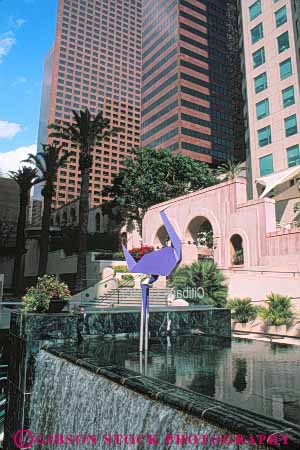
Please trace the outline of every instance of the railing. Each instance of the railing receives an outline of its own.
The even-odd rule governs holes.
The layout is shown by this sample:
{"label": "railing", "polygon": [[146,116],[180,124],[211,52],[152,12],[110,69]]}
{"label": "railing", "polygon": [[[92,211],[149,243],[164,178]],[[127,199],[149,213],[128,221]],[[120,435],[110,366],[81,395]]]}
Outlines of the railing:
{"label": "railing", "polygon": [[288,275],[292,275],[295,277],[300,275],[300,271],[291,270],[287,271],[282,271],[274,269],[259,269],[243,268],[239,268],[239,266],[234,266],[234,269],[228,268],[224,268],[220,267],[220,271],[221,270],[225,272],[227,271],[230,272],[234,271],[235,272],[250,272],[250,273],[263,275],[268,274],[273,274],[271,273],[277,274]]}

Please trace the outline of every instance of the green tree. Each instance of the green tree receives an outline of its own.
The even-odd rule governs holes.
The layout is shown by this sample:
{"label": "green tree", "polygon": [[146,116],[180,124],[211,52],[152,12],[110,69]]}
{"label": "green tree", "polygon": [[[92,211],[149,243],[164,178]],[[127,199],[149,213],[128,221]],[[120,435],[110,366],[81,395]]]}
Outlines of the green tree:
{"label": "green tree", "polygon": [[186,156],[179,154],[174,155],[168,150],[158,150],[150,148],[135,148],[132,152],[132,158],[126,159],[122,164],[126,167],[114,176],[112,185],[104,189],[103,195],[114,199],[105,205],[105,210],[110,211],[115,207],[119,211],[122,218],[126,223],[136,222],[142,235],[142,222],[147,209],[153,205],[196,190],[210,186],[217,183],[217,180],[207,164],[195,161]]}
{"label": "green tree", "polygon": [[222,164],[217,168],[216,173],[222,180],[223,181],[231,181],[238,177],[242,171],[243,169],[243,163],[234,161],[232,160],[226,161],[228,162]]}
{"label": "green tree", "polygon": [[87,285],[86,255],[87,249],[88,217],[89,217],[89,187],[90,173],[93,163],[93,150],[96,143],[118,133],[120,130],[110,126],[110,120],[103,117],[103,112],[101,111],[94,117],[87,108],[79,112],[73,111],[73,123],[64,125],[54,124],[49,125],[49,129],[52,130],[49,136],[56,139],[68,140],[79,146],[80,155],[79,156],[79,166],[81,173],[81,185],[79,203],[79,244],[77,266],[77,274],[76,289],[77,291],[85,289]]}
{"label": "green tree", "polygon": [[169,285],[171,287],[176,291],[186,292],[188,296],[184,296],[185,300],[191,303],[210,305],[216,307],[225,307],[228,290],[223,273],[222,273],[212,259],[204,259],[193,263],[177,268],[170,278]]}
{"label": "green tree", "polygon": [[48,259],[49,237],[49,233],[51,217],[51,206],[53,197],[55,193],[55,189],[54,184],[56,180],[58,169],[64,165],[68,157],[67,153],[63,151],[63,146],[51,145],[43,145],[43,152],[39,152],[35,155],[33,154],[29,154],[27,160],[25,162],[33,164],[39,173],[40,181],[44,183],[41,193],[44,198],[41,235],[40,240],[40,251],[38,271],[38,276],[41,277],[46,273]]}
{"label": "green tree", "polygon": [[23,256],[26,252],[25,243],[26,243],[25,234],[25,230],[27,222],[27,212],[31,188],[36,184],[40,182],[37,172],[37,170],[30,167],[24,167],[16,171],[10,171],[9,176],[18,184],[19,190],[19,212],[17,226],[16,246],[14,266],[13,277],[13,284],[16,295],[19,295],[22,289],[23,283]]}

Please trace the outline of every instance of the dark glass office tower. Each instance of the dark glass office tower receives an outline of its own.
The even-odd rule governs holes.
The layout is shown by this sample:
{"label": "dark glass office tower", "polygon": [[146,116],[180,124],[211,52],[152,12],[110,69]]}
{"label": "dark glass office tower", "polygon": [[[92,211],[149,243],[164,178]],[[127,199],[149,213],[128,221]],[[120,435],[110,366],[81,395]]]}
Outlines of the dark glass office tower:
{"label": "dark glass office tower", "polygon": [[244,160],[244,139],[242,82],[239,48],[238,20],[236,2],[231,0],[143,0],[142,83],[142,145],[159,148],[168,148],[172,151],[183,153],[192,157],[212,164],[231,159]]}

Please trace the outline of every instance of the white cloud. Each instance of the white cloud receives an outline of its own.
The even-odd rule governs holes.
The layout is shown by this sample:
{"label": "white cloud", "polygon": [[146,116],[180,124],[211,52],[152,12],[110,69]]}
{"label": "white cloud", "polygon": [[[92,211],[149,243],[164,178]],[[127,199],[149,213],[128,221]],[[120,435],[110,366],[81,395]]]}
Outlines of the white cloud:
{"label": "white cloud", "polygon": [[28,80],[27,79],[26,77],[22,76],[18,77],[17,78],[11,85],[13,87],[15,87],[21,84],[26,84]]}
{"label": "white cloud", "polygon": [[0,120],[0,139],[3,139],[12,138],[17,134],[22,131],[22,128],[20,124],[12,122],[4,121]]}
{"label": "white cloud", "polygon": [[15,29],[17,29],[23,26],[26,22],[26,20],[22,18],[17,18],[13,16],[10,16],[9,21],[9,27]]}
{"label": "white cloud", "polygon": [[17,149],[9,151],[5,153],[0,153],[0,172],[5,175],[10,171],[15,171],[19,169],[19,168],[25,164],[20,162],[26,159],[29,152],[35,154],[37,147],[35,143],[31,145],[17,148]]}
{"label": "white cloud", "polygon": [[15,43],[16,41],[14,34],[11,32],[7,32],[9,33],[2,34],[0,37],[0,62],[1,64],[3,60],[6,55],[8,54]]}

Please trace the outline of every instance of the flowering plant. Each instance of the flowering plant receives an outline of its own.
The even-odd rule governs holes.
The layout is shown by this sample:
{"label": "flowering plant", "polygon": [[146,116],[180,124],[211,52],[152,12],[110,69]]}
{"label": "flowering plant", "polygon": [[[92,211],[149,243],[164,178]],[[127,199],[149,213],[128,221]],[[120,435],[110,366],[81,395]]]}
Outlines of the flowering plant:
{"label": "flowering plant", "polygon": [[55,276],[49,275],[44,275],[43,277],[38,279],[36,286],[29,288],[26,294],[22,299],[22,310],[26,312],[47,312],[51,301],[54,300],[68,301],[71,296],[68,286],[64,282],[60,282]]}
{"label": "flowering plant", "polygon": [[155,250],[153,246],[145,246],[147,245],[131,249],[129,252],[133,257],[136,261],[140,260],[145,254],[150,253]]}

